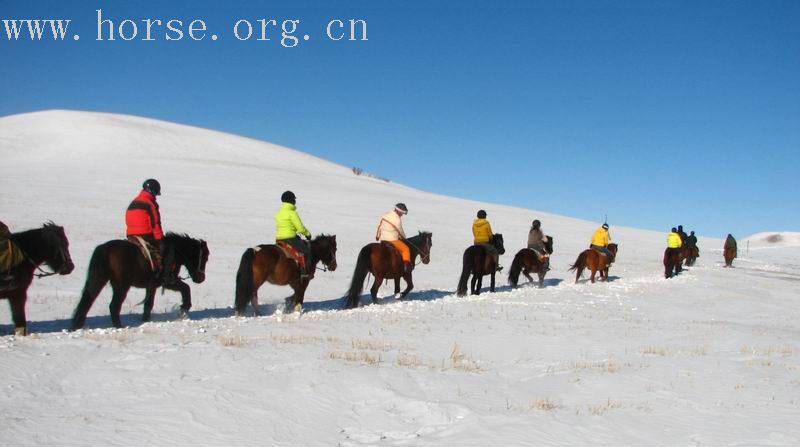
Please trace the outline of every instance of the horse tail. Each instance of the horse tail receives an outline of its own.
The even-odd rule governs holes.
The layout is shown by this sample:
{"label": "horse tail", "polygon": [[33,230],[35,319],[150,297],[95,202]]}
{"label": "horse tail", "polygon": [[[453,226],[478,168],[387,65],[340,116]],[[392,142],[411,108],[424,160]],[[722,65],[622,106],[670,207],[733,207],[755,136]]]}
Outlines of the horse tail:
{"label": "horse tail", "polygon": [[575,262],[568,270],[571,271],[576,270],[576,283],[587,265],[587,255],[588,257],[587,251],[583,251],[578,257]]}
{"label": "horse tail", "polygon": [[470,248],[467,248],[463,255],[463,265],[462,270],[458,284],[457,291],[457,296],[461,297],[467,295],[467,284],[469,277],[472,272],[472,257],[468,255],[470,255]]}
{"label": "horse tail", "polygon": [[359,298],[363,289],[364,280],[369,272],[369,265],[371,254],[371,249],[369,244],[361,249],[358,256],[356,265],[350,287],[347,293],[347,299],[345,304],[345,308],[354,308],[358,306],[359,302]]}
{"label": "horse tail", "polygon": [[236,278],[235,301],[235,312],[238,314],[243,314],[246,308],[248,301],[252,298],[253,292],[253,279],[252,268],[255,251],[253,248],[247,248],[244,252],[241,258]]}
{"label": "horse tail", "polygon": [[80,300],[74,311],[71,326],[72,331],[80,329],[84,326],[87,314],[98,296],[109,280],[110,276],[107,243],[96,247],[90,259],[87,276]]}
{"label": "horse tail", "polygon": [[522,258],[525,251],[519,251],[515,256],[510,268],[508,278],[509,284],[513,287],[517,287],[519,278],[522,268]]}

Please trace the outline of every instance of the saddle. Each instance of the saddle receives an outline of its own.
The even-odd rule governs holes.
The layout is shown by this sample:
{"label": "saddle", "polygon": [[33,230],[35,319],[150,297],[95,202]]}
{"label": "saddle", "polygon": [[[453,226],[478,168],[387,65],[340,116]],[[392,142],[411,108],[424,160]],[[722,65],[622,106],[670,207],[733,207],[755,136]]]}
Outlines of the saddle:
{"label": "saddle", "polygon": [[139,248],[141,254],[148,262],[152,272],[156,272],[162,263],[161,256],[158,249],[143,238],[139,236],[128,236],[127,240]]}
{"label": "saddle", "polygon": [[10,270],[23,262],[25,258],[21,249],[9,238],[0,237],[0,278],[5,277],[5,273],[10,271]]}
{"label": "saddle", "polygon": [[[400,260],[400,265],[404,264],[403,263],[402,259],[402,255],[400,251],[395,245],[388,241],[380,241],[380,244],[389,249],[390,253],[392,253],[394,257],[395,257]],[[410,268],[413,270],[413,263],[412,263]]]}
{"label": "saddle", "polygon": [[284,254],[288,258],[295,261],[303,272],[306,270],[306,262],[304,254],[299,250],[290,244],[286,242],[282,241],[277,241],[276,245]]}
{"label": "saddle", "polygon": [[528,247],[528,250],[532,251],[537,257],[539,262],[542,263],[549,258],[549,254],[545,252],[541,252],[538,250],[534,248]]}

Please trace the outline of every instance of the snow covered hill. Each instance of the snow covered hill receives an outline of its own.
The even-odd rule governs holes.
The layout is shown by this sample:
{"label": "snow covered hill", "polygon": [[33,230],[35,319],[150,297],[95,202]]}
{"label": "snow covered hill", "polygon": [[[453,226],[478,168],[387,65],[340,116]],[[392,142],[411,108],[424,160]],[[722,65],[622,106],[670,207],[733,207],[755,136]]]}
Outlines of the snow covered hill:
{"label": "snow covered hill", "polygon": [[[796,292],[800,274],[797,238],[784,233],[780,249],[745,251],[743,242],[734,269],[721,268],[721,239],[701,239],[699,264],[674,280],[663,280],[660,261],[666,234],[611,225],[611,236],[621,247],[610,283],[578,284],[567,270],[599,224],[541,212],[447,197],[355,174],[349,168],[294,150],[233,135],[137,117],[65,111],[49,111],[0,118],[0,219],[19,231],[52,220],[65,227],[76,268],[72,275],[35,280],[28,303],[29,338],[13,338],[8,308],[0,302],[0,442],[19,445],[398,445],[792,445],[800,444],[798,378],[800,368]],[[192,286],[194,306],[189,320],[176,320],[177,293],[157,294],[155,322],[140,325],[142,291],[132,290],[124,307],[126,329],[110,329],[107,289],[92,308],[86,330],[64,333],[84,280],[90,253],[97,244],[124,235],[124,210],[147,177],[159,178],[163,191],[160,201],[165,229],[207,239],[211,252],[206,283]],[[267,317],[233,318],[232,309],[235,271],[244,248],[273,240],[273,215],[286,188],[297,193],[299,212],[313,233],[337,234],[339,270],[318,273],[307,293],[307,312],[285,315],[278,306],[291,290],[267,285],[259,293]],[[403,222],[408,233],[424,230],[433,232],[432,262],[414,271],[416,288],[406,302],[395,302],[389,286],[382,288],[385,304],[339,311],[360,248],[372,240],[378,217],[400,200],[411,209]],[[463,251],[471,242],[471,219],[483,207],[496,231],[504,234],[507,251],[501,262],[508,267],[514,253],[525,245],[529,223],[537,217],[556,242],[546,289],[506,287],[504,274],[497,293],[465,298],[454,297]]]}

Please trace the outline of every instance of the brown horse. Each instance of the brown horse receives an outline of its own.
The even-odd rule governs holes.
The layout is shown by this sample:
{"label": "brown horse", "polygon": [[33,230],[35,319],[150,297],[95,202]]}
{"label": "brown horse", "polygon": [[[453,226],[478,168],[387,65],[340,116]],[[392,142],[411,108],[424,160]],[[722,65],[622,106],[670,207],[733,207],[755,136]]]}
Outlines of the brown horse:
{"label": "brown horse", "polygon": [[41,228],[12,234],[9,239],[24,253],[25,260],[20,264],[10,269],[6,274],[9,278],[0,285],[0,299],[5,298],[9,300],[13,320],[15,327],[15,335],[23,336],[28,334],[25,307],[27,299],[27,291],[32,282],[35,270],[42,264],[46,264],[54,272],[38,274],[36,276],[48,276],[54,274],[66,275],[72,272],[74,267],[69,251],[69,243],[62,227],[56,225],[49,221]]}
{"label": "brown horse", "polygon": [[692,246],[685,245],[682,249],[682,258],[685,259],[686,266],[693,266],[695,263],[697,258],[700,256],[699,249],[696,245]]}
{"label": "brown horse", "polygon": [[[374,283],[371,289],[372,302],[378,304],[377,293],[384,279],[394,279],[395,295],[400,293],[399,279],[403,278],[408,285],[400,296],[401,300],[413,289],[412,272],[406,272],[399,252],[387,243],[370,243],[362,248],[359,254],[350,288],[346,296],[345,308],[358,308],[360,295],[363,289],[364,281],[368,273],[372,273],[374,277]],[[432,234],[427,232],[420,232],[419,234],[403,241],[410,247],[412,264],[414,264],[417,256],[420,256],[423,264],[428,264],[430,260],[430,252],[432,245]]]}
{"label": "brown horse", "polygon": [[668,279],[681,273],[682,271],[682,264],[684,257],[688,252],[685,248],[678,248],[674,249],[666,248],[663,257],[663,264],[665,268],[665,278]]}
{"label": "brown horse", "polygon": [[[590,248],[581,253],[574,264],[570,267],[569,271],[576,270],[576,283],[577,283],[585,268],[589,268],[591,271],[591,282],[594,283],[596,272],[600,271],[600,279],[603,280],[608,281],[608,274],[607,257],[595,250]],[[617,243],[611,243],[607,246],[609,250],[614,256],[616,258],[618,247]]]}
{"label": "brown horse", "polygon": [[[235,304],[235,316],[244,316],[248,301],[252,304],[254,315],[259,315],[257,290],[266,282],[281,286],[290,285],[295,293],[285,300],[285,307],[288,312],[295,311],[301,311],[305,292],[313,275],[309,276],[302,275],[297,262],[289,257],[276,245],[260,245],[256,248],[248,248],[242,256],[236,279]],[[337,267],[336,257],[337,245],[335,235],[319,235],[310,242],[311,250],[310,256],[306,261],[306,267],[312,273],[320,261],[330,270],[335,271]]]}
{"label": "brown horse", "polygon": [[80,301],[74,312],[70,330],[76,330],[83,327],[89,310],[104,287],[110,282],[113,293],[109,307],[112,323],[117,329],[122,327],[120,316],[122,305],[131,287],[145,288],[145,295],[142,322],[150,321],[156,291],[159,287],[180,292],[182,299],[179,316],[183,318],[187,316],[192,305],[190,287],[178,277],[181,267],[185,267],[194,283],[202,283],[205,279],[205,268],[210,254],[206,241],[195,239],[184,234],[168,233],[164,239],[167,252],[172,254],[173,264],[167,267],[172,269],[170,277],[175,278],[165,284],[162,277],[155,277],[149,262],[144,256],[138,246],[127,240],[110,240],[96,247],[90,260],[87,276]]}
{"label": "brown horse", "polygon": [[[497,267],[493,256],[489,255],[487,248],[479,245],[472,245],[465,250],[463,256],[463,266],[457,289],[457,296],[465,296],[467,292],[467,283],[471,274],[472,276],[470,287],[471,294],[479,295],[482,284],[482,277],[487,274],[490,275],[490,291],[495,292],[495,278]],[[491,243],[500,255],[505,253],[502,234],[494,234],[492,238]]]}
{"label": "brown horse", "polygon": [[733,267],[733,264],[732,266],[733,261],[737,256],[737,248],[733,247],[725,247],[724,250],[723,254],[725,262],[725,267]]}
{"label": "brown horse", "polygon": [[[529,273],[537,273],[539,281],[538,285],[540,289],[544,287],[544,278],[547,272],[542,270],[543,262],[539,257],[534,250],[527,248],[522,248],[515,256],[510,268],[508,277],[509,283],[512,287],[517,287],[520,273],[521,273],[527,278],[529,283],[535,282]],[[548,236],[545,245],[545,250],[547,254],[553,254],[553,238]]]}

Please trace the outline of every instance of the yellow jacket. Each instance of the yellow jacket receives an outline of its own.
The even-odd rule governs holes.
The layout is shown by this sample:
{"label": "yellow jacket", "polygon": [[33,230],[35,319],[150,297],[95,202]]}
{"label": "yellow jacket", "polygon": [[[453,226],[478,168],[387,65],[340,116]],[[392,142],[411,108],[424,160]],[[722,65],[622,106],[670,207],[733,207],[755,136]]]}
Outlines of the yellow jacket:
{"label": "yellow jacket", "polygon": [[299,216],[296,211],[296,206],[289,203],[282,203],[281,207],[275,216],[276,240],[284,240],[296,238],[297,234],[301,234],[310,237],[311,233],[303,224]]}
{"label": "yellow jacket", "polygon": [[667,240],[668,248],[679,248],[682,246],[682,242],[679,234],[675,232],[670,232],[668,235]]}
{"label": "yellow jacket", "polygon": [[474,244],[490,243],[493,233],[490,223],[485,219],[478,218],[474,220],[472,230],[474,237]]}
{"label": "yellow jacket", "polygon": [[604,247],[608,246],[610,238],[608,230],[607,230],[602,227],[595,231],[592,237],[591,245],[594,245]]}

